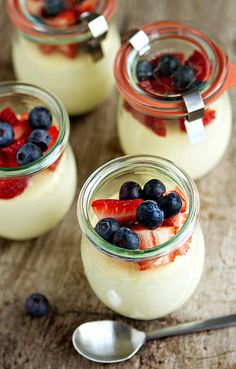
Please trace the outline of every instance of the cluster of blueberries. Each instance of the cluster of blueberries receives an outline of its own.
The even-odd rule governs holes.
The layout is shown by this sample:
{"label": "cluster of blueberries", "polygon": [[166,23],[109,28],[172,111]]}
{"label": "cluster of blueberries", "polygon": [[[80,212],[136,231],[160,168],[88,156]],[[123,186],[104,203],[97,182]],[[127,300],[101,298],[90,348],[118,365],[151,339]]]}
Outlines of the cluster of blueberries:
{"label": "cluster of blueberries", "polygon": [[[119,193],[119,200],[130,200],[140,198],[145,200],[138,206],[136,214],[136,221],[141,225],[148,229],[154,229],[160,226],[164,220],[172,217],[176,215],[181,211],[182,205],[182,201],[180,197],[177,193],[171,192],[165,195],[166,189],[165,185],[159,179],[152,179],[145,184],[143,190],[138,183],[130,181],[124,183],[121,187]],[[118,221],[112,218],[104,218],[99,220],[95,227],[96,232],[105,240],[119,247],[133,250],[138,249],[140,245],[140,241],[138,235],[129,228],[121,226]]]}
{"label": "cluster of blueberries", "polygon": [[152,63],[147,60],[140,60],[137,64],[136,71],[137,77],[139,81],[149,80],[155,78],[156,76],[167,77],[171,77],[173,85],[176,90],[185,90],[195,86],[196,83],[195,73],[192,67],[188,65],[182,64],[180,62],[174,55],[169,54],[161,55],[158,60],[157,65],[154,69]]}

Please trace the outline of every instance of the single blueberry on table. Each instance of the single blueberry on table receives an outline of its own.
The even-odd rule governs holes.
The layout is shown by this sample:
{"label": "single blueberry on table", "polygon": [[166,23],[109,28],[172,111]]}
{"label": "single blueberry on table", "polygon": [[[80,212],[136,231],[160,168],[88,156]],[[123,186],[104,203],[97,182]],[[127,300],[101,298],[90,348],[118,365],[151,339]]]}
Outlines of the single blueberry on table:
{"label": "single blueberry on table", "polygon": [[11,125],[7,123],[3,122],[0,122],[0,148],[4,148],[12,144],[14,140],[14,131]]}
{"label": "single blueberry on table", "polygon": [[45,129],[45,130],[49,129],[52,123],[52,116],[49,110],[42,106],[38,106],[36,107],[30,111],[29,116],[29,124],[32,130],[33,129]]}
{"label": "single blueberry on table", "polygon": [[47,150],[49,145],[51,141],[51,137],[48,131],[46,130],[40,129],[36,129],[32,131],[29,137],[28,141],[38,146],[43,152]]}
{"label": "single blueberry on table", "polygon": [[45,0],[44,2],[46,14],[49,16],[54,16],[58,15],[61,11],[65,10],[65,5],[64,0]]}
{"label": "single blueberry on table", "polygon": [[132,181],[127,181],[129,182],[125,182],[121,187],[119,193],[119,199],[122,200],[130,200],[140,198],[142,198],[142,190],[141,186],[137,183]]}
{"label": "single blueberry on table", "polygon": [[193,68],[187,65],[181,65],[176,69],[172,75],[173,83],[175,88],[179,90],[185,90],[191,88],[193,83],[195,82],[195,74]]}
{"label": "single blueberry on table", "polygon": [[177,194],[173,192],[159,198],[158,203],[158,204],[163,211],[164,213],[164,218],[167,219],[177,215],[181,211],[182,207],[182,201],[181,197]]}
{"label": "single blueberry on table", "polygon": [[47,298],[43,295],[38,293],[34,293],[27,298],[25,306],[26,307],[26,311],[30,316],[35,317],[41,317],[46,315],[49,311],[49,303]]}
{"label": "single blueberry on table", "polygon": [[104,218],[100,220],[99,221],[95,227],[96,232],[105,240],[107,241],[111,241],[112,242],[114,234],[119,230],[120,226],[120,225],[115,219],[111,218]]}
{"label": "single blueberry on table", "polygon": [[42,155],[42,151],[39,147],[32,143],[28,143],[24,145],[17,151],[16,158],[19,165],[25,165],[33,162],[39,159]]}
{"label": "single blueberry on table", "polygon": [[174,56],[170,54],[165,54],[167,55],[162,55],[159,60],[157,66],[155,70],[155,73],[158,73],[159,75],[164,77],[171,76],[173,72],[177,69],[180,64],[179,60]]}
{"label": "single blueberry on table", "polygon": [[146,200],[152,200],[157,201],[158,198],[165,192],[166,192],[166,188],[165,186],[160,180],[156,179],[151,179],[144,185],[143,192],[143,198]]}
{"label": "single blueberry on table", "polygon": [[147,228],[150,229],[154,229],[161,225],[164,219],[164,214],[155,201],[151,200],[146,200],[138,206],[136,216],[137,221],[142,225]]}
{"label": "single blueberry on table", "polygon": [[139,236],[128,228],[124,227],[121,227],[115,234],[113,238],[113,244],[121,248],[132,250],[138,249],[140,244]]}
{"label": "single blueberry on table", "polygon": [[153,78],[153,69],[152,65],[149,61],[145,60],[141,60],[137,63],[136,70],[136,74],[139,81],[149,80]]}

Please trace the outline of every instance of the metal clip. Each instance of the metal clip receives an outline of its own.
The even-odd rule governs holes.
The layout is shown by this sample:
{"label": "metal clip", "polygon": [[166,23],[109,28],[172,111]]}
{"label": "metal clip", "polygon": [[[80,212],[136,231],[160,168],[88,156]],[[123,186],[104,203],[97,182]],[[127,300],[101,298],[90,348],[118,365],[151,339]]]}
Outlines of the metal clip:
{"label": "metal clip", "polygon": [[93,14],[89,14],[82,17],[82,21],[86,23],[93,37],[93,39],[88,41],[87,46],[88,49],[91,54],[94,61],[96,61],[100,60],[104,56],[101,44],[101,41],[105,38],[109,28],[106,20],[104,16],[94,13]]}
{"label": "metal clip", "polygon": [[198,90],[192,90],[183,94],[183,99],[188,113],[188,117],[185,121],[185,125],[189,139],[192,144],[198,144],[206,139],[206,135],[204,126],[202,118],[203,118],[204,114],[205,105],[200,93]]}
{"label": "metal clip", "polygon": [[145,54],[146,52],[150,50],[150,46],[149,39],[148,35],[142,30],[138,30],[140,29],[133,31],[129,38],[128,37],[129,42],[138,53],[141,56]]}

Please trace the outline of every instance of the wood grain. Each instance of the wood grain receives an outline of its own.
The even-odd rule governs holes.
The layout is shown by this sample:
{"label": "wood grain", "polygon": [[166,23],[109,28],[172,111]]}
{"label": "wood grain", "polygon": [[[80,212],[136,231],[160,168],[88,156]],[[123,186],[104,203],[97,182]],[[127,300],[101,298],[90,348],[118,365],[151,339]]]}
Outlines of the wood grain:
{"label": "wood grain", "polygon": [[[104,368],[105,366],[88,362],[79,356],[74,350],[71,343],[71,335],[75,327],[82,322],[95,319],[121,319],[97,300],[88,285],[84,275],[80,257],[80,232],[75,213],[76,199],[73,206],[59,226],[45,236],[29,242],[13,242],[0,239],[0,369],[75,369]],[[192,299],[181,309],[167,318],[148,322],[128,321],[138,328],[147,330],[179,322],[206,318],[235,312],[236,292],[236,254],[235,250],[236,228],[236,131],[234,126],[231,143],[223,160],[208,176],[197,183],[202,203],[202,223],[206,239],[206,263],[204,275],[197,291]],[[136,356],[126,363],[106,366],[106,368],[145,369],[203,369],[236,368],[236,335],[235,328],[218,331],[202,333],[150,342]],[[236,34],[235,30],[236,12],[236,4],[234,0],[145,0],[120,0],[117,21],[121,32],[140,24],[158,19],[188,19],[207,28],[220,37],[226,46],[232,61],[236,62]],[[117,93],[115,93],[97,110],[85,116],[72,120],[72,131],[71,140],[77,158],[79,183],[78,191],[89,174],[101,164],[114,157],[122,154],[117,139],[115,123],[116,119]],[[4,1],[0,0],[0,80],[14,79],[10,55],[10,35],[11,27],[5,16],[3,8]],[[24,314],[24,301],[29,294],[38,291],[47,295],[52,305],[52,312],[43,319],[33,320]],[[236,113],[236,92],[231,92],[234,113]]]}

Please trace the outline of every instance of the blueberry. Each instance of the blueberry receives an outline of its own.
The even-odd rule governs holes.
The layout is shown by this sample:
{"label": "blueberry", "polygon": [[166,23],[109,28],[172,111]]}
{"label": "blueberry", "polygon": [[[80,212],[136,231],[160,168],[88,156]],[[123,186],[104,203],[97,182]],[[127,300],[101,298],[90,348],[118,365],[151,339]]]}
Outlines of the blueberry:
{"label": "blueberry", "polygon": [[61,11],[65,10],[65,4],[63,0],[45,0],[45,6],[46,14],[50,16],[54,16],[58,15]]}
{"label": "blueberry", "polygon": [[168,194],[164,196],[163,196],[158,200],[158,204],[163,211],[164,213],[164,218],[167,219],[172,217],[178,214],[181,210],[182,206],[182,202],[181,197],[177,194],[172,192]]}
{"label": "blueberry", "polygon": [[32,129],[49,129],[52,123],[52,117],[50,112],[49,111],[49,110],[42,106],[38,106],[36,107],[30,111],[29,116],[29,124]]}
{"label": "blueberry", "polygon": [[30,316],[35,317],[41,317],[45,315],[49,312],[49,303],[46,297],[41,294],[37,293],[34,293],[27,298],[25,306],[26,307],[26,311]]}
{"label": "blueberry", "polygon": [[0,148],[3,148],[8,146],[12,144],[14,140],[14,131],[12,127],[12,126],[7,123],[3,122],[0,122]]}
{"label": "blueberry", "polygon": [[137,221],[142,225],[147,228],[149,229],[153,229],[159,226],[160,226],[164,219],[164,214],[155,201],[151,200],[146,200],[138,206],[136,216]]}
{"label": "blueberry", "polygon": [[173,72],[177,69],[180,63],[178,59],[175,56],[168,54],[164,55],[162,55],[159,60],[159,61],[155,70],[155,73],[157,73],[162,76],[171,76]]}
{"label": "blueberry", "polygon": [[29,137],[28,141],[38,146],[43,152],[47,150],[51,140],[51,137],[48,131],[46,130],[40,129],[36,129],[32,131]]}
{"label": "blueberry", "polygon": [[180,65],[173,74],[172,76],[174,87],[179,90],[185,90],[191,88],[193,83],[195,82],[195,74],[193,68],[189,66],[185,65]]}
{"label": "blueberry", "polygon": [[166,192],[166,188],[164,184],[159,180],[155,179],[152,179],[146,183],[143,189],[143,198],[146,200],[152,200],[157,201],[158,198],[165,192]]}
{"label": "blueberry", "polygon": [[139,248],[140,242],[138,235],[132,231],[128,228],[124,227],[121,227],[115,234],[113,240],[113,244],[119,247],[131,250],[134,250]]}
{"label": "blueberry", "polygon": [[100,220],[99,221],[95,227],[96,232],[105,240],[107,241],[111,241],[112,242],[114,234],[119,230],[120,226],[120,225],[115,219],[111,218],[104,218]]}
{"label": "blueberry", "polygon": [[137,64],[136,68],[136,72],[138,80],[141,81],[145,80],[149,80],[153,78],[153,69],[152,65],[149,61],[145,60],[140,60]]}
{"label": "blueberry", "polygon": [[24,145],[17,151],[16,158],[19,165],[24,165],[28,164],[37,160],[42,156],[42,152],[40,148],[34,144],[32,143],[28,143]]}
{"label": "blueberry", "polygon": [[135,182],[131,181],[127,181],[129,182],[126,182],[121,186],[119,194],[119,199],[122,200],[129,200],[133,199],[142,198],[142,190],[139,184]]}

